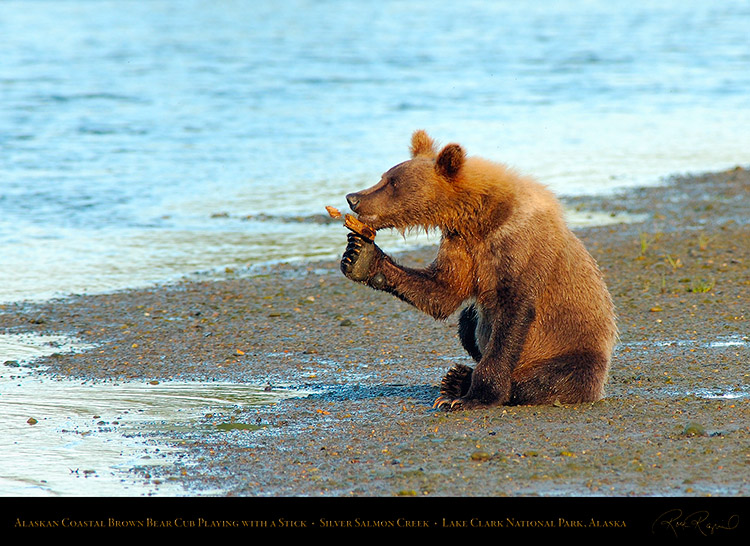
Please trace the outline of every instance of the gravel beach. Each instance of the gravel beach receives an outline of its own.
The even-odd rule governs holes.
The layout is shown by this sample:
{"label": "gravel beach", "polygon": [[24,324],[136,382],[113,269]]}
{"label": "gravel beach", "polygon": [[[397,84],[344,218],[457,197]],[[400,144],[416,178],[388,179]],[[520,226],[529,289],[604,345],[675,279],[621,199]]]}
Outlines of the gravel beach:
{"label": "gravel beach", "polygon": [[[183,485],[185,494],[255,497],[533,496],[742,497],[750,492],[750,173],[741,167],[724,172],[675,177],[656,187],[639,188],[615,195],[569,199],[564,204],[577,210],[632,215],[634,221],[576,230],[599,263],[616,305],[620,331],[605,400],[578,406],[502,407],[479,411],[448,413],[431,409],[442,375],[455,362],[469,362],[456,336],[456,316],[439,323],[392,297],[352,283],[340,274],[337,262],[274,265],[261,271],[228,273],[226,279],[187,282],[100,295],[86,295],[48,302],[0,304],[0,333],[65,333],[96,347],[76,354],[57,354],[39,361],[51,376],[107,381],[166,381],[182,379],[249,383],[273,390],[303,390],[312,394],[268,405],[246,406],[228,415],[206,415],[195,431],[167,432],[158,440],[179,447],[176,463],[132,472],[135,480]],[[436,248],[426,248],[397,256],[401,263],[418,266],[431,262]],[[232,421],[236,430],[205,433],[210,426]]]}

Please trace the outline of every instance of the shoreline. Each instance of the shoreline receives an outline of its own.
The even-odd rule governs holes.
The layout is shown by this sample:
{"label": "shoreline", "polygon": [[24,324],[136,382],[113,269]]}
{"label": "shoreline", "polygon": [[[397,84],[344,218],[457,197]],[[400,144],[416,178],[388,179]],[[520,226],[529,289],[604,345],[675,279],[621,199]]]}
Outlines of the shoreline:
{"label": "shoreline", "polygon": [[[675,176],[658,186],[628,189],[622,194],[564,199],[566,205],[613,214],[644,215],[643,221],[575,229],[599,264],[616,305],[620,335],[604,401],[578,406],[500,407],[485,411],[445,413],[430,409],[443,374],[454,362],[468,360],[455,334],[456,316],[439,323],[394,298],[348,281],[339,273],[337,261],[270,265],[263,273],[220,280],[194,280],[106,294],[74,296],[60,300],[0,304],[0,333],[65,334],[97,347],[91,351],[53,354],[36,361],[51,376],[107,381],[216,380],[314,390],[315,394],[263,406],[247,406],[230,414],[234,423],[259,424],[260,428],[210,434],[200,431],[164,434],[160,441],[179,447],[183,455],[175,464],[152,468],[134,479],[183,485],[187,496],[211,490],[239,496],[746,496],[750,494],[749,459],[745,448],[750,442],[750,315],[750,247],[749,170],[740,167],[723,172]],[[399,254],[399,262],[422,267],[434,258],[434,246]],[[228,420],[226,415],[211,415],[200,422],[207,426]]]}

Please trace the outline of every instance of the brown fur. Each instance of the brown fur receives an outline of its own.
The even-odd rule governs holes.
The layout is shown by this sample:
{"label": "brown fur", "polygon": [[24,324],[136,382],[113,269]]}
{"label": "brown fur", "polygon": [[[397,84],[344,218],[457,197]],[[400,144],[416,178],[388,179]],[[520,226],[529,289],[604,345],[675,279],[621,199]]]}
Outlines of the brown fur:
{"label": "brown fur", "polygon": [[376,229],[440,228],[442,237],[436,260],[423,270],[400,266],[371,243],[352,236],[341,267],[348,276],[354,261],[369,264],[363,277],[354,279],[393,294],[439,320],[447,318],[465,302],[471,303],[462,313],[458,326],[462,343],[477,362],[475,369],[454,369],[446,376],[436,405],[469,408],[505,404],[576,403],[601,399],[617,334],[612,302],[595,262],[565,223],[559,202],[546,188],[502,165],[477,158],[469,158],[458,144],[448,144],[441,151],[423,130],[412,134],[411,159],[392,167],[374,187],[346,196],[359,218]]}

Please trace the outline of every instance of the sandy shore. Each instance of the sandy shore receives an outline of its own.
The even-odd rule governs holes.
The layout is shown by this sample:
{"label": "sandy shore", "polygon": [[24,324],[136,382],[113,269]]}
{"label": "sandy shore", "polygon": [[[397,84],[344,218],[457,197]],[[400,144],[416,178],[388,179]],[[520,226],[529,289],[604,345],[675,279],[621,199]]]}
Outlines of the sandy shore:
{"label": "sandy shore", "polygon": [[[391,297],[345,280],[335,262],[271,267],[257,275],[73,298],[40,304],[0,305],[0,332],[67,333],[97,347],[81,354],[55,355],[43,361],[52,374],[87,379],[144,381],[178,379],[224,380],[313,390],[312,396],[205,418],[206,424],[231,421],[261,426],[223,433],[186,432],[163,440],[180,446],[182,454],[174,466],[158,467],[136,479],[181,483],[190,496],[208,491],[241,496],[748,496],[750,492],[750,171],[739,168],[725,172],[674,178],[662,187],[640,189],[605,198],[578,198],[567,202],[578,209],[642,215],[642,221],[578,230],[579,235],[600,264],[617,306],[621,333],[604,401],[579,406],[501,407],[486,411],[446,413],[431,409],[441,376],[454,362],[467,360],[455,334],[455,318],[438,323]],[[404,264],[417,265],[431,262],[435,249],[429,248],[398,257]]]}

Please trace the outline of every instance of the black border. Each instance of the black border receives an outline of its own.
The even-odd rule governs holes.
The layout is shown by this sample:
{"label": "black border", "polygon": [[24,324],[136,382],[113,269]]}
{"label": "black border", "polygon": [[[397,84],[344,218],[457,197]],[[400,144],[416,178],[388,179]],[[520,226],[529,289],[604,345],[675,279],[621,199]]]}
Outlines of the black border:
{"label": "black border", "polygon": [[119,533],[188,532],[194,533],[241,532],[249,534],[270,530],[280,535],[291,532],[317,536],[346,533],[364,536],[374,533],[436,533],[458,536],[470,533],[493,533],[499,538],[516,537],[597,538],[614,537],[668,540],[722,539],[739,540],[748,537],[750,506],[748,497],[687,497],[611,498],[598,497],[410,498],[299,498],[249,497],[235,498],[160,497],[152,498],[0,498],[0,528],[5,536],[36,536],[40,531],[67,534],[99,532]]}

